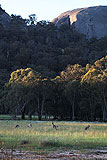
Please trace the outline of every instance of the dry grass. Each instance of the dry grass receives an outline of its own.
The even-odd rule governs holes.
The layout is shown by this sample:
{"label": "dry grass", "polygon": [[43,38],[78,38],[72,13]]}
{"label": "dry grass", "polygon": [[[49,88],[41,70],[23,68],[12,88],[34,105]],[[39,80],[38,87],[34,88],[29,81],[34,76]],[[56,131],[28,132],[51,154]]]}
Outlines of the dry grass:
{"label": "dry grass", "polygon": [[[11,121],[11,120],[8,122],[4,121],[0,121],[0,148],[11,149],[15,148],[13,149],[23,150],[21,149],[28,150],[37,151],[37,150],[46,152],[52,150],[65,149],[65,150],[69,148],[72,149],[96,148],[104,147],[107,146],[107,123],[90,123],[90,126],[89,130],[85,131],[84,129],[89,123],[63,122],[55,122],[55,124],[59,126],[58,130],[54,130],[51,125],[51,122],[41,122],[33,123],[32,121],[32,128],[28,128],[27,125],[30,123],[26,121]],[[20,126],[19,128],[15,128],[16,123]]]}

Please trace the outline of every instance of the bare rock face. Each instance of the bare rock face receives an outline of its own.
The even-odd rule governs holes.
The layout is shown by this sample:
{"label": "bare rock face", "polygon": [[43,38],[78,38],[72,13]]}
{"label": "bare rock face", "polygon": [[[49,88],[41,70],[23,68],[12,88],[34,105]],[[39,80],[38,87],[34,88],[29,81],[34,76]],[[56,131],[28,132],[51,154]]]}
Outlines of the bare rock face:
{"label": "bare rock face", "polygon": [[86,38],[91,39],[89,38],[96,37],[98,39],[102,37],[107,36],[107,6],[96,6],[94,7],[83,8],[72,10],[73,11],[68,11],[63,13],[56,18],[52,20],[53,23],[59,27],[62,24],[73,25],[76,30],[81,33],[86,35]]}
{"label": "bare rock face", "polygon": [[9,26],[11,19],[11,18],[0,6],[0,25],[2,25],[5,29]]}

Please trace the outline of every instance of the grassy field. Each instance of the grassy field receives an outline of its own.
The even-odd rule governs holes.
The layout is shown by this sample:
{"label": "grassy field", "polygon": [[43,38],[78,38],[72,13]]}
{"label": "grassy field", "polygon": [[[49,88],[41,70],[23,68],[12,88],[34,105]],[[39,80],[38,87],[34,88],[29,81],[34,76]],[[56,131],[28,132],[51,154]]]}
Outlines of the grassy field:
{"label": "grassy field", "polygon": [[[1,148],[10,149],[27,150],[39,152],[44,152],[61,150],[76,149],[93,149],[97,148],[98,149],[102,147],[107,147],[107,123],[92,123],[62,122],[55,122],[56,126],[57,124],[58,126],[57,130],[54,130],[51,125],[51,122],[41,121],[31,121],[33,127],[29,128],[26,126],[31,122],[29,121],[15,121],[9,120],[8,122],[5,120],[0,120],[0,146]],[[91,127],[86,132],[84,129],[89,123]],[[16,124],[20,125],[20,127],[16,128],[15,129]]]}

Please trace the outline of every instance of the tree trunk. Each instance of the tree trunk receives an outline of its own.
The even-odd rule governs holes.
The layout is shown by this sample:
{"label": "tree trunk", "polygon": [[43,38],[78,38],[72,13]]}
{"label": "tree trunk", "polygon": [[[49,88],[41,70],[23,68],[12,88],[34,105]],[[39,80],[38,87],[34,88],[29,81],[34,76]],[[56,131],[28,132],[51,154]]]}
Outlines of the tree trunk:
{"label": "tree trunk", "polygon": [[[91,119],[91,121],[94,121],[95,108],[94,103],[95,105],[93,97],[94,99],[94,96],[92,95],[90,95],[89,98],[90,110],[90,115],[89,119]],[[91,93],[90,92],[90,94],[91,94]]]}
{"label": "tree trunk", "polygon": [[32,113],[29,114],[29,119],[32,120]]}
{"label": "tree trunk", "polygon": [[43,96],[41,107],[41,118],[42,120],[42,116],[44,111],[44,106],[45,100],[45,96]]}
{"label": "tree trunk", "polygon": [[23,112],[22,110],[21,119],[24,120],[25,120],[25,108]]}
{"label": "tree trunk", "polygon": [[72,119],[74,122],[75,117],[74,108],[74,102],[73,100],[72,107]]}
{"label": "tree trunk", "polygon": [[25,120],[25,107],[26,103],[25,102],[21,110],[21,119],[24,120]]}
{"label": "tree trunk", "polygon": [[105,93],[103,97],[104,97],[104,101],[103,114],[103,121],[105,121],[106,123],[107,119],[107,104],[105,96]]}
{"label": "tree trunk", "polygon": [[40,101],[39,97],[37,98],[38,108],[38,120],[42,120],[42,117],[44,109],[45,96],[43,96],[42,102],[40,106]]}
{"label": "tree trunk", "polygon": [[40,109],[41,111],[40,106],[40,101],[38,96],[37,100],[38,112],[38,120],[41,120],[41,114]]}
{"label": "tree trunk", "polygon": [[90,110],[91,114],[90,112],[91,116],[91,121],[94,121],[94,108],[93,110],[94,106],[92,106],[91,102],[90,104]]}
{"label": "tree trunk", "polygon": [[71,118],[74,122],[75,118],[75,108],[74,110],[75,106],[75,94],[74,92],[73,98],[71,98],[69,99],[70,103],[72,106],[71,105],[72,111],[71,110],[72,113]]}
{"label": "tree trunk", "polygon": [[12,116],[12,120],[16,120],[16,114],[15,114],[13,115]]}
{"label": "tree trunk", "polygon": [[106,122],[107,120],[107,110],[105,105],[103,108],[103,121]]}

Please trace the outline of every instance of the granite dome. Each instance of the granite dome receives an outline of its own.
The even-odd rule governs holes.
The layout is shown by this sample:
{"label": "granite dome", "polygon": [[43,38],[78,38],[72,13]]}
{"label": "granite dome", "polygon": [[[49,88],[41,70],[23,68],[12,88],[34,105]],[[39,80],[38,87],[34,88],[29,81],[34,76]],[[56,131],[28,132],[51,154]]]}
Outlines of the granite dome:
{"label": "granite dome", "polygon": [[89,39],[93,37],[99,38],[98,39],[102,37],[107,36],[107,6],[95,6],[93,7],[81,8],[65,12],[61,14],[56,18],[52,20],[53,23],[59,27],[62,24],[73,25],[78,32],[85,34],[88,39]]}

